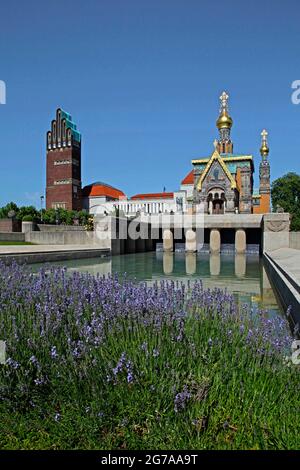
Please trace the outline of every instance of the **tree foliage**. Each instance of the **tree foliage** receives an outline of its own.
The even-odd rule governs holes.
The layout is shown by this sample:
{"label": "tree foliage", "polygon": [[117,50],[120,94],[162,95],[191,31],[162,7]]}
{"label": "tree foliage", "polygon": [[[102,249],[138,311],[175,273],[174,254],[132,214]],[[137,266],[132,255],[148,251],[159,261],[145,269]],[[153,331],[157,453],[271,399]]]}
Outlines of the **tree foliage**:
{"label": "tree foliage", "polygon": [[13,211],[17,213],[18,209],[18,207],[14,202],[10,202],[5,206],[0,208],[0,217],[1,219],[6,218],[8,217],[8,213],[11,211]]}
{"label": "tree foliage", "polygon": [[39,223],[41,222],[48,224],[57,224],[73,225],[76,223],[87,226],[89,223],[89,217],[88,213],[84,210],[80,211],[75,211],[63,209],[43,209],[42,212],[38,210],[33,206],[23,206],[19,207],[13,202],[11,202],[6,205],[0,208],[0,219],[9,217],[9,212],[14,211],[16,220],[31,220]]}
{"label": "tree foliage", "polygon": [[300,175],[291,172],[275,180],[272,184],[271,193],[273,210],[276,211],[278,206],[282,207],[285,212],[289,212],[291,215],[291,230],[296,231],[300,231]]}

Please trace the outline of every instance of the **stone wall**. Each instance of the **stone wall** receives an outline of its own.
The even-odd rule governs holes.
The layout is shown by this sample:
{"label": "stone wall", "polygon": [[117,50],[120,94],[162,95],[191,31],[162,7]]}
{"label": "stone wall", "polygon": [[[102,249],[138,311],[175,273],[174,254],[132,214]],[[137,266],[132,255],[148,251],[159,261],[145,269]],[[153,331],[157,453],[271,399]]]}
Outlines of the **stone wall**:
{"label": "stone wall", "polygon": [[25,234],[20,232],[11,232],[13,233],[5,232],[0,232],[0,241],[15,242],[24,242],[25,240]]}
{"label": "stone wall", "polygon": [[290,232],[290,248],[291,248],[295,249],[300,250],[300,232]]}
{"label": "stone wall", "polygon": [[[97,217],[94,221],[95,231],[82,230],[82,227],[72,226],[40,225],[41,231],[26,232],[25,239],[30,242],[45,245],[89,245],[111,250],[113,254],[141,252],[153,249],[153,245],[150,233],[150,221],[144,222],[107,216],[108,217]],[[261,251],[272,251],[281,248],[288,248],[290,244],[289,219],[289,213],[271,213],[263,216],[258,214],[236,214],[214,215],[204,217],[204,228],[210,231],[210,247],[212,252],[220,252],[221,237],[220,232],[225,229],[236,229],[235,246],[237,253],[244,253],[247,249],[247,229],[257,229],[261,230],[262,239],[261,244]],[[166,236],[164,240],[164,251],[174,251],[174,240]],[[171,236],[175,223],[170,220],[171,226],[165,227],[164,232],[168,229]],[[187,243],[186,251],[194,251],[194,240],[191,246]]]}
{"label": "stone wall", "polygon": [[288,248],[290,244],[290,234],[289,230],[290,224],[290,217],[289,213],[271,213],[269,214],[265,214],[263,218],[262,243],[262,252],[266,252],[276,250],[282,248]]}
{"label": "stone wall", "polygon": [[8,219],[0,219],[0,232],[21,232],[21,223],[20,221],[7,218]]}
{"label": "stone wall", "polygon": [[111,242],[110,240],[101,240],[95,232],[81,231],[68,231],[64,231],[56,232],[41,232],[35,231],[26,233],[25,236],[26,241],[38,244],[45,245],[92,245],[92,246],[96,245],[100,248],[110,248]]}
{"label": "stone wall", "polygon": [[83,226],[77,225],[79,226],[73,225],[62,225],[42,224],[37,224],[37,227],[38,231],[45,232],[62,232],[69,231],[67,232],[73,231],[77,232],[78,231],[85,231],[85,227]]}
{"label": "stone wall", "polygon": [[293,328],[298,324],[298,334],[299,336],[300,316],[300,296],[299,287],[292,277],[290,275],[284,264],[279,262],[278,257],[276,258],[278,251],[274,254],[270,253],[264,253],[265,268],[272,285],[275,290],[285,311],[290,307],[291,308],[289,321],[291,321]]}

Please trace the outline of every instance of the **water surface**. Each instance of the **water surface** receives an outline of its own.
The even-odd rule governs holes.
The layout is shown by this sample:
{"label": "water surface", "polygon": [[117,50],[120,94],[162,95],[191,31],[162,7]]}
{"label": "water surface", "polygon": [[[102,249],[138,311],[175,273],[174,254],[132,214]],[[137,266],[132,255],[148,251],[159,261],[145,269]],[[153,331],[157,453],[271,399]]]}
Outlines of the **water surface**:
{"label": "water surface", "polygon": [[[281,307],[278,303],[267,276],[261,258],[257,255],[221,255],[149,252],[147,253],[129,254],[104,258],[96,258],[48,263],[49,266],[66,266],[69,272],[76,271],[87,272],[94,274],[126,273],[129,278],[151,282],[162,279],[183,280],[203,279],[204,288],[217,288],[226,289],[234,294],[236,300],[239,305],[249,304],[255,311],[257,308],[266,309],[272,314],[282,313]],[[31,267],[36,270],[42,265],[36,264]]]}

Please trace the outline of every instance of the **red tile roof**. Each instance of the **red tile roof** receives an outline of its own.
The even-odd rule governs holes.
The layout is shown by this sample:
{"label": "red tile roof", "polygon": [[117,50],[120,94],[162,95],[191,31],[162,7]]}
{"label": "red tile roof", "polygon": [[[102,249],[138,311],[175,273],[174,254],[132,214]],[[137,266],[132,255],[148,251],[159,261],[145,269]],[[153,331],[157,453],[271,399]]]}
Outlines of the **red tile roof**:
{"label": "red tile roof", "polygon": [[84,197],[85,197],[105,196],[112,199],[118,199],[126,197],[124,193],[120,190],[104,183],[100,182],[96,182],[84,187],[82,191],[83,198]]}
{"label": "red tile roof", "polygon": [[181,182],[182,185],[189,185],[194,184],[194,172],[192,169],[187,175]]}
{"label": "red tile roof", "polygon": [[146,199],[172,199],[174,195],[174,193],[172,192],[164,192],[160,193],[156,193],[138,194],[131,197],[131,200]]}

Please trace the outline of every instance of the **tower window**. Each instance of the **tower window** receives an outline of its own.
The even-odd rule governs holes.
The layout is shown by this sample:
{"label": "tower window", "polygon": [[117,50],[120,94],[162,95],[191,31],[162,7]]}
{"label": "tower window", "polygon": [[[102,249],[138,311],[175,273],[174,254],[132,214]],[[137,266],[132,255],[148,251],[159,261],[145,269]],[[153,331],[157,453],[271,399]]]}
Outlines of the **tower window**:
{"label": "tower window", "polygon": [[54,185],[60,185],[69,184],[73,181],[71,179],[68,179],[64,180],[58,180],[54,181]]}
{"label": "tower window", "polygon": [[61,165],[70,164],[71,162],[71,160],[55,160],[54,163],[54,165]]}
{"label": "tower window", "polygon": [[66,203],[64,202],[56,202],[58,203],[53,203],[52,206],[53,209],[58,209],[60,208],[65,209],[66,207]]}

